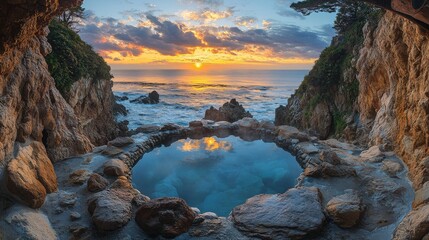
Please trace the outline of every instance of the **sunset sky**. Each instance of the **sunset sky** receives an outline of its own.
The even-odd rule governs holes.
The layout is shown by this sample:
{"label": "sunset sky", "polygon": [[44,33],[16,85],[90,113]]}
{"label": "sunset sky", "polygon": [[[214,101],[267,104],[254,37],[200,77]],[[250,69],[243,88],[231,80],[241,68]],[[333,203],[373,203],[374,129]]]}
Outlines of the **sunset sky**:
{"label": "sunset sky", "polygon": [[131,0],[85,0],[83,6],[86,10],[86,18],[79,28],[81,37],[98,51],[114,69],[187,69],[199,66],[206,69],[247,69],[309,69],[321,52],[329,43],[334,33],[332,26],[336,14],[319,13],[304,17],[290,8],[291,0]]}

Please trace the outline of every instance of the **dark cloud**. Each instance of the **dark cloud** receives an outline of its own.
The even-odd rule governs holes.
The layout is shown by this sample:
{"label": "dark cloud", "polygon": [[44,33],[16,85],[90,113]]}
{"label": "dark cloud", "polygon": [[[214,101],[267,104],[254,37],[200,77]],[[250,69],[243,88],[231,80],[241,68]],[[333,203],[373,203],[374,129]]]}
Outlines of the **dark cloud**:
{"label": "dark cloud", "polygon": [[276,23],[270,25],[269,29],[253,29],[243,30],[238,27],[210,26],[201,26],[190,29],[183,24],[161,19],[153,15],[147,14],[145,23],[140,26],[135,26],[121,23],[115,19],[110,18],[101,20],[92,16],[80,30],[80,35],[96,49],[103,51],[117,51],[123,56],[137,56],[141,54],[143,49],[152,49],[164,55],[175,55],[192,53],[196,47],[210,48],[213,53],[228,53],[233,55],[243,50],[257,54],[263,51],[270,51],[274,57],[295,57],[314,58],[318,56],[321,50],[327,46],[333,32],[329,25],[324,26],[318,31],[305,30],[297,26]]}

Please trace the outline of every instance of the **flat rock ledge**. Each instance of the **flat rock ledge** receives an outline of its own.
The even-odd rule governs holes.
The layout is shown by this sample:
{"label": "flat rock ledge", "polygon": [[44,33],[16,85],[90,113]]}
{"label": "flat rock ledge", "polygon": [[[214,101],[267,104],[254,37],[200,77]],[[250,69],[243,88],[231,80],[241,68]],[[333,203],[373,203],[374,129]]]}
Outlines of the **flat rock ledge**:
{"label": "flat rock ledge", "polygon": [[325,217],[322,206],[321,199],[321,194],[317,188],[293,188],[283,194],[269,195],[258,195],[249,199],[243,204],[233,209],[231,216],[232,221],[238,229],[253,237],[264,239],[290,239],[303,238],[313,233],[319,232],[322,228],[325,221]]}

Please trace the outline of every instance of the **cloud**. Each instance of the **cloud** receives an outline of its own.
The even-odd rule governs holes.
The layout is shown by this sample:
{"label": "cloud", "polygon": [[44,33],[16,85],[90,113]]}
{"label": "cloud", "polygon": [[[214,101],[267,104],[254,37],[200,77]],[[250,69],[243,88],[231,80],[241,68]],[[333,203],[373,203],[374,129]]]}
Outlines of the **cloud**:
{"label": "cloud", "polygon": [[323,49],[328,45],[332,31],[328,31],[330,26],[322,26],[320,30],[306,30],[294,25],[282,24],[275,22],[263,21],[264,28],[254,28],[240,29],[240,27],[248,26],[256,21],[256,18],[244,17],[237,19],[238,27],[214,26],[207,25],[203,26],[188,26],[179,22],[173,22],[147,13],[143,19],[145,23],[136,26],[121,22],[113,18],[100,19],[91,15],[80,28],[80,36],[105,56],[109,52],[117,52],[122,56],[138,56],[148,49],[156,51],[162,55],[176,56],[182,54],[190,54],[199,48],[215,54],[225,53],[233,56],[238,54],[242,51],[254,55],[260,55],[287,58],[297,57],[302,58],[316,58]]}
{"label": "cloud", "polygon": [[231,17],[234,13],[234,9],[235,8],[231,7],[226,10],[222,11],[220,11],[212,10],[208,8],[205,8],[199,11],[184,11],[180,14],[185,20],[196,21],[203,23],[213,22],[221,19],[225,19]]}
{"label": "cloud", "polygon": [[234,22],[235,22],[236,25],[239,26],[250,28],[254,25],[257,20],[257,18],[249,16],[243,16],[245,17],[240,17],[236,18]]}
{"label": "cloud", "polygon": [[224,1],[222,0],[184,0],[182,1],[188,3],[193,4],[204,5],[215,6],[219,6],[223,5]]}
{"label": "cloud", "polygon": [[278,11],[277,10],[277,14],[284,17],[292,17],[300,19],[305,19],[305,17],[301,14],[293,10],[287,9],[282,9]]}

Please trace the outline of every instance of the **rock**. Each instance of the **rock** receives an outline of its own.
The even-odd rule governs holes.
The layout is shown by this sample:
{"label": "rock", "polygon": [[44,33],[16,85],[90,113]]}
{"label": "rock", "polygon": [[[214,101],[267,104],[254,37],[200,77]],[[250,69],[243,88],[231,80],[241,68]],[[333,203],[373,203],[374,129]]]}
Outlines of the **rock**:
{"label": "rock", "polygon": [[73,221],[77,220],[81,218],[81,214],[80,214],[77,212],[71,212],[70,215],[70,219]]}
{"label": "rock", "polygon": [[151,91],[153,92],[149,93],[147,97],[142,96],[136,99],[129,101],[132,103],[152,104],[156,104],[159,103],[159,94],[155,91]]}
{"label": "rock", "polygon": [[415,208],[423,204],[425,204],[429,203],[429,182],[426,182],[423,186],[423,187],[416,191],[415,190],[415,194],[413,204],[413,208]]}
{"label": "rock", "polygon": [[4,211],[4,218],[0,222],[0,238],[5,239],[33,239],[54,240],[59,239],[55,231],[52,227],[48,217],[41,212],[36,210],[21,206],[16,205]]}
{"label": "rock", "polygon": [[118,101],[125,101],[130,99],[126,96],[116,96],[115,94],[115,100]]}
{"label": "rock", "polygon": [[128,137],[119,137],[113,140],[108,142],[108,146],[120,147],[124,147],[134,143],[134,140],[132,138]]}
{"label": "rock", "polygon": [[196,128],[201,128],[203,127],[203,123],[200,121],[191,121],[193,122],[189,122],[189,127]]}
{"label": "rock", "polygon": [[98,192],[104,190],[109,184],[108,180],[96,173],[92,173],[87,182],[87,190],[91,192]]}
{"label": "rock", "polygon": [[71,207],[75,205],[77,201],[77,197],[75,193],[71,193],[64,192],[60,193],[60,206],[63,207]]}
{"label": "rock", "polygon": [[310,139],[308,135],[299,131],[297,128],[285,125],[283,125],[277,127],[278,135],[280,138],[285,139],[297,139],[301,142],[309,141],[309,139]]}
{"label": "rock", "polygon": [[236,100],[237,99],[232,99],[231,101],[226,103],[221,107],[218,110],[213,107],[209,108],[211,109],[206,110],[205,114],[204,119],[216,121],[216,122],[221,121],[226,121],[231,122],[231,123],[246,117],[251,118],[253,117],[248,111],[246,112],[242,105],[239,104]]}
{"label": "rock", "polygon": [[386,172],[390,177],[394,177],[405,168],[398,162],[390,160],[385,160],[384,162],[383,160],[382,170]]}
{"label": "rock", "polygon": [[83,226],[79,224],[74,224],[69,227],[69,232],[77,239],[85,239],[80,237],[87,232],[89,228],[85,226]]}
{"label": "rock", "polygon": [[127,165],[122,160],[118,159],[112,159],[110,160],[104,164],[103,168],[104,166],[103,173],[109,176],[124,176],[128,174],[129,173],[129,169]]}
{"label": "rock", "polygon": [[[205,237],[213,235],[216,233],[218,233],[221,228],[224,227],[225,218],[213,218],[212,216],[208,215],[197,215],[197,216],[194,220],[193,225],[189,231],[189,235],[195,237]],[[239,238],[235,238],[231,236],[231,231],[228,231],[227,234],[229,238],[234,239],[241,239]],[[222,237],[217,237],[217,239],[222,239]],[[216,236],[212,238],[216,239]]]}
{"label": "rock", "polygon": [[360,154],[360,159],[361,157],[362,161],[369,162],[377,162],[381,161],[384,157],[384,155],[381,151],[379,147],[380,146],[374,146],[364,151]]}
{"label": "rock", "polygon": [[116,117],[116,115],[120,115],[127,116],[128,112],[128,111],[125,106],[121,104],[115,103],[113,106],[113,113]]}
{"label": "rock", "polygon": [[148,234],[152,236],[156,236],[160,235],[169,238],[173,238],[188,231],[192,224],[195,217],[195,214],[191,208],[186,204],[184,200],[177,198],[161,198],[157,199],[154,199],[141,205],[139,209],[137,210],[135,219],[140,228],[141,228]]}
{"label": "rock", "polygon": [[240,128],[249,129],[255,129],[255,130],[259,127],[259,123],[256,119],[247,117],[243,118],[234,122],[234,125],[236,125],[240,127]]}
{"label": "rock", "polygon": [[395,230],[392,240],[420,240],[428,234],[429,230],[429,204],[426,204],[414,209],[409,213],[405,217]]}
{"label": "rock", "polygon": [[197,216],[199,214],[201,213],[200,209],[199,209],[195,207],[191,207],[191,208]]}
{"label": "rock", "polygon": [[136,191],[131,188],[112,188],[93,194],[88,200],[88,210],[91,215],[91,218],[98,230],[103,231],[110,231],[118,229],[128,223],[132,216],[132,201],[136,195]]}
{"label": "rock", "polygon": [[337,225],[343,228],[350,228],[356,226],[359,222],[364,210],[364,205],[363,207],[362,201],[357,192],[350,190],[346,190],[346,193],[342,195],[334,197],[327,203],[326,210],[329,215]]}
{"label": "rock", "polygon": [[123,150],[119,148],[112,146],[107,146],[101,153],[108,156],[115,156],[120,154],[123,153]]}
{"label": "rock", "polygon": [[57,181],[53,166],[45,151],[43,143],[33,142],[31,144],[18,147],[16,157],[9,162],[7,168],[7,174],[6,185],[8,190],[16,197],[27,205],[33,208],[37,208],[41,207],[45,200],[46,194],[57,190]]}
{"label": "rock", "polygon": [[91,173],[89,171],[82,169],[80,169],[75,171],[69,175],[69,182],[76,185],[81,185],[87,181]]}
{"label": "rock", "polygon": [[133,204],[134,202],[136,206],[139,207],[144,203],[150,201],[151,199],[147,196],[144,195],[140,193],[138,194],[137,194],[133,200]]}
{"label": "rock", "polygon": [[139,133],[153,133],[157,132],[161,130],[161,127],[154,125],[142,125],[136,129],[129,131],[128,135],[130,136],[135,135]]}
{"label": "rock", "polygon": [[311,154],[318,153],[319,151],[319,150],[313,143],[309,142],[302,142],[297,144],[297,148],[301,150],[303,152],[307,154]]}
{"label": "rock", "polygon": [[235,225],[237,229],[250,236],[265,239],[296,239],[303,238],[310,234],[320,231],[325,221],[325,216],[322,209],[320,191],[316,188],[292,188],[285,193],[272,195],[268,194],[255,196],[249,199],[243,204],[234,208],[231,215],[231,219]]}
{"label": "rock", "polygon": [[161,127],[160,131],[174,131],[183,129],[183,127],[179,125],[172,123],[168,123]]}
{"label": "rock", "polygon": [[118,128],[121,134],[123,135],[127,133],[128,131],[128,127],[129,121],[125,120],[118,123]]}
{"label": "rock", "polygon": [[288,121],[286,120],[288,116],[286,109],[286,107],[282,105],[279,106],[279,107],[275,109],[275,125],[278,126],[283,125]]}

